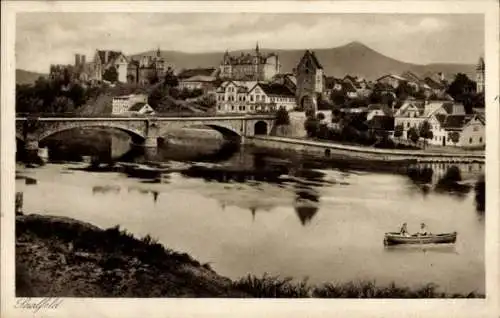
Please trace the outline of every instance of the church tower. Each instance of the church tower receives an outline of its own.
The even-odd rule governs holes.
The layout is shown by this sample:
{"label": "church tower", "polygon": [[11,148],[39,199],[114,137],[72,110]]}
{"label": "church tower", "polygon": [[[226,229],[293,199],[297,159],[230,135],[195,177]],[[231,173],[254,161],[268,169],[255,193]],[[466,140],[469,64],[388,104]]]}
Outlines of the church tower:
{"label": "church tower", "polygon": [[481,56],[476,67],[476,92],[479,93],[484,93],[485,85],[485,65],[484,60]]}

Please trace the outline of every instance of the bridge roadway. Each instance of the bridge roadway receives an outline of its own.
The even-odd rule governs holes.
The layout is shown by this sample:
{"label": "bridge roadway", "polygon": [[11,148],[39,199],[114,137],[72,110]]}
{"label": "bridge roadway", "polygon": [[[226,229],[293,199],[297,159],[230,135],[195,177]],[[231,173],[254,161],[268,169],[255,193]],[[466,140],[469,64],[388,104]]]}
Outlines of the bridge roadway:
{"label": "bridge roadway", "polygon": [[37,150],[41,141],[54,134],[71,129],[93,127],[118,129],[127,133],[131,136],[133,143],[142,145],[146,147],[157,147],[159,138],[164,136],[172,131],[193,126],[207,126],[221,133],[226,139],[243,143],[246,136],[267,135],[274,126],[275,115],[236,115],[234,116],[215,116],[209,117],[205,116],[181,117],[40,117],[36,118],[20,117],[16,118],[16,138],[24,142],[25,150]]}

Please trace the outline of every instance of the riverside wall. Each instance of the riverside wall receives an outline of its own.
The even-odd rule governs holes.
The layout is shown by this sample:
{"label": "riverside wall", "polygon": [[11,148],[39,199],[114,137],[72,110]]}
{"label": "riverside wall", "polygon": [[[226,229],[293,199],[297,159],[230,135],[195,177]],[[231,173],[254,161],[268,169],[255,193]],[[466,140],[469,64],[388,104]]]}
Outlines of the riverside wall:
{"label": "riverside wall", "polygon": [[288,151],[292,151],[323,158],[336,157],[341,157],[357,159],[391,161],[395,161],[410,160],[420,162],[466,163],[485,163],[485,158],[484,154],[460,153],[433,153],[416,150],[403,150],[381,149],[359,146],[346,145],[328,142],[323,142],[293,138],[266,136],[255,136],[253,137],[247,137],[246,143],[255,147]]}

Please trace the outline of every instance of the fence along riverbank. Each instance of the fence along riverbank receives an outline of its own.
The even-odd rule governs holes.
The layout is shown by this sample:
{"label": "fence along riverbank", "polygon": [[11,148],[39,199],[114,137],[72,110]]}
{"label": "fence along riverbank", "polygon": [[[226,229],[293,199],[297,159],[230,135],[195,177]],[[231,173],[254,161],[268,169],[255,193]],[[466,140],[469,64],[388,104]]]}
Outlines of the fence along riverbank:
{"label": "fence along riverbank", "polygon": [[446,163],[485,163],[485,155],[472,153],[434,153],[417,150],[405,150],[379,149],[361,146],[345,145],[336,143],[306,140],[295,138],[264,136],[255,136],[247,138],[246,143],[256,147],[299,152],[316,156],[329,157],[335,155],[350,158],[372,160],[393,161],[410,160],[418,162],[427,163],[439,162]]}

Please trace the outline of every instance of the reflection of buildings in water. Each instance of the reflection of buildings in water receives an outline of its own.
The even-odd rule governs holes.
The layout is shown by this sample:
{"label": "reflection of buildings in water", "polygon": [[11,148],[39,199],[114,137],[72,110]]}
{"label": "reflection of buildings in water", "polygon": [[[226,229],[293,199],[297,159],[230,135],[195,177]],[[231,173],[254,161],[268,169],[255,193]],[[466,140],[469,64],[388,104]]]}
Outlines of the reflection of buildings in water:
{"label": "reflection of buildings in water", "polygon": [[92,189],[92,194],[101,193],[103,194],[108,193],[120,193],[121,189],[121,187],[119,186],[93,186]]}
{"label": "reflection of buildings in water", "polygon": [[432,185],[436,185],[446,174],[449,169],[454,166],[458,168],[460,172],[463,181],[464,180],[473,179],[477,178],[480,174],[484,173],[484,164],[480,163],[472,163],[468,164],[462,163],[458,164],[442,163],[423,163],[416,166],[415,168],[422,170],[425,169],[432,169]]}
{"label": "reflection of buildings in water", "polygon": [[295,191],[296,196],[295,199],[295,210],[299,219],[304,226],[311,222],[311,221],[318,211],[319,195],[318,191],[311,187],[304,187],[297,183]]}
{"label": "reflection of buildings in water", "polygon": [[159,192],[155,190],[144,189],[136,187],[128,187],[128,191],[129,193],[133,191],[138,192],[138,193],[147,195],[151,194],[153,198],[153,202],[156,203],[158,199],[159,195]]}
{"label": "reflection of buildings in water", "polygon": [[303,226],[309,224],[318,211],[318,207],[317,206],[309,205],[300,205],[295,207],[295,210]]}

